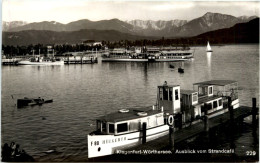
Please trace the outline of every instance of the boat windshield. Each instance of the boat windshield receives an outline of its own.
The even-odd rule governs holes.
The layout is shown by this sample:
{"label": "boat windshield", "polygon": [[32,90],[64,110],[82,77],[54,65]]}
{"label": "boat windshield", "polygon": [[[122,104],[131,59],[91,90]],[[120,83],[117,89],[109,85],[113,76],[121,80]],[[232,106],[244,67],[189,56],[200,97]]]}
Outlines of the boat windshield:
{"label": "boat windshield", "polygon": [[97,132],[101,132],[101,121],[97,120],[96,123],[96,130]]}
{"label": "boat windshield", "polygon": [[104,122],[102,122],[101,127],[101,132],[102,132],[106,133],[107,129],[106,123]]}

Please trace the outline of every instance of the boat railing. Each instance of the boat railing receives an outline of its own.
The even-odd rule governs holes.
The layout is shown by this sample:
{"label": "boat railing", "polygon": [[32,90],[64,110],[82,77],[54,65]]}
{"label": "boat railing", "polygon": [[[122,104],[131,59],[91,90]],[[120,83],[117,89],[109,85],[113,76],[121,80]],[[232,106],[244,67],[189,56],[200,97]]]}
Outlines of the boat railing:
{"label": "boat railing", "polygon": [[220,97],[227,97],[225,98],[230,97],[231,97],[232,100],[238,99],[238,92],[230,91],[219,91],[214,95],[216,95]]}

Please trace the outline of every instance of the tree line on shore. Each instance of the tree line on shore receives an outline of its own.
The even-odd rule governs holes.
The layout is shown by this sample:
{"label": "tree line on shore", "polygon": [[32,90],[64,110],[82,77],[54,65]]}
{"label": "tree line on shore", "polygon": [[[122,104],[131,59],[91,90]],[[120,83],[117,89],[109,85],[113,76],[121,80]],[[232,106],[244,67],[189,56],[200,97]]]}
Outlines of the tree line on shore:
{"label": "tree line on shore", "polygon": [[2,55],[11,56],[19,56],[37,54],[42,54],[53,53],[53,51],[48,50],[48,46],[52,46],[51,47],[52,50],[53,48],[56,55],[60,55],[67,52],[75,52],[103,50],[104,50],[106,46],[108,49],[121,48],[139,47],[148,46],[159,46],[157,47],[164,46],[182,47],[184,46],[197,44],[195,45],[204,45],[207,43],[204,41],[199,41],[194,42],[184,38],[182,39],[164,39],[164,37],[160,38],[162,39],[156,40],[149,40],[147,39],[131,41],[127,40],[115,41],[102,41],[101,44],[103,45],[97,44],[99,45],[92,45],[83,43],[75,44],[59,44],[61,45],[49,44],[50,45],[39,44],[23,46],[2,45]]}
{"label": "tree line on shore", "polygon": [[163,36],[161,39],[154,40],[150,39],[145,39],[132,41],[128,40],[112,41],[101,41],[101,44],[94,45],[89,43],[67,44],[48,44],[50,45],[38,44],[33,45],[31,44],[26,46],[22,46],[16,45],[18,46],[6,45],[2,44],[2,55],[11,56],[19,56],[37,54],[42,54],[53,53],[52,51],[48,51],[48,46],[51,46],[57,56],[67,52],[73,52],[92,51],[101,50],[107,47],[108,49],[119,48],[141,47],[148,46],[158,46],[156,47],[165,46],[181,47],[192,46],[206,46],[208,40],[212,44],[225,44],[248,43],[256,43],[260,41],[254,38],[253,42],[251,37],[245,38],[240,36],[239,38],[233,37],[224,37],[230,33],[226,31],[219,30],[219,31],[213,33],[209,32],[209,34],[203,34],[199,36],[187,38],[169,38],[165,39]]}
{"label": "tree line on shore", "polygon": [[[192,37],[174,38],[166,38],[162,37],[160,38],[151,38],[132,40],[126,39],[119,41],[109,41],[105,40],[101,41],[101,46],[100,44],[94,45],[87,41],[91,41],[87,39],[84,43],[66,44],[53,44],[51,45],[54,50],[56,55],[60,55],[66,52],[77,52],[84,51],[99,50],[106,47],[110,49],[123,47],[127,48],[135,46],[139,47],[148,46],[184,46],[182,45],[194,46],[199,45],[206,46],[208,40],[212,45],[221,44],[229,44],[252,43],[259,43],[259,17],[246,23],[241,23],[234,26],[230,28],[221,29],[204,33],[197,36]],[[14,46],[10,45],[6,45],[3,41],[2,50],[2,54],[8,56],[19,56],[30,54],[47,54],[49,45],[41,44],[37,44],[33,45],[31,44],[26,46],[18,45]]]}

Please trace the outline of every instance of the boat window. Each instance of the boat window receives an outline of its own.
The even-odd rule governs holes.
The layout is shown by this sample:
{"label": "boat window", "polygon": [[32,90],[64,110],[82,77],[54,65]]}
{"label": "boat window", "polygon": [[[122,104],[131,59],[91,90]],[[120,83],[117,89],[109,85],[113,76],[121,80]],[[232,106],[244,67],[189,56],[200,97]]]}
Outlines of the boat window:
{"label": "boat window", "polygon": [[212,103],[208,103],[207,106],[208,104],[207,109],[210,110],[212,109]]}
{"label": "boat window", "polygon": [[168,88],[164,87],[163,88],[163,100],[168,100]]}
{"label": "boat window", "polygon": [[199,95],[203,95],[203,87],[199,87],[198,91],[199,89]]}
{"label": "boat window", "polygon": [[107,126],[106,128],[106,123],[104,121],[102,124],[102,132],[106,132],[107,130],[106,131]]}
{"label": "boat window", "polygon": [[135,121],[131,121],[129,125],[129,130],[131,131],[135,131],[139,129],[139,123]]}
{"label": "boat window", "polygon": [[198,97],[197,93],[194,93],[193,96],[193,102],[194,102],[198,101]]}
{"label": "boat window", "polygon": [[217,108],[217,101],[214,101],[213,104],[213,108]]}
{"label": "boat window", "polygon": [[96,124],[97,130],[97,131],[101,132],[101,122],[99,121],[97,121],[97,126]]}
{"label": "boat window", "polygon": [[175,100],[179,100],[178,91],[178,89],[175,89]]}
{"label": "boat window", "polygon": [[209,94],[212,94],[213,88],[211,87],[209,87]]}
{"label": "boat window", "polygon": [[206,87],[204,87],[204,93],[205,91],[204,95],[208,95],[208,88]]}
{"label": "boat window", "polygon": [[159,97],[161,101],[163,99],[162,88],[159,88]]}
{"label": "boat window", "polygon": [[114,133],[114,124],[109,124],[109,133]]}
{"label": "boat window", "polygon": [[127,123],[123,123],[121,124],[117,124],[117,131],[118,133],[123,132],[129,131],[128,130],[128,124]]}
{"label": "boat window", "polygon": [[173,94],[172,89],[173,88],[169,88],[169,100],[172,101],[173,100],[172,97],[172,92]]}
{"label": "boat window", "polygon": [[222,99],[221,99],[218,101],[220,107],[221,105],[222,107]]}

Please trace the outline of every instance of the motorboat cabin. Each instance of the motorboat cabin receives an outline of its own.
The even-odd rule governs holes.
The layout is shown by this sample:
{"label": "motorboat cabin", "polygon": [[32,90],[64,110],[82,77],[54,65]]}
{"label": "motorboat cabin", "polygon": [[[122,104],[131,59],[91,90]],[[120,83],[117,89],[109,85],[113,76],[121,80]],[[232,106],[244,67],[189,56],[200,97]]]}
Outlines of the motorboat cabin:
{"label": "motorboat cabin", "polygon": [[[153,107],[136,109],[122,109],[117,112],[110,113],[97,119],[96,131],[93,132],[88,135],[88,158],[107,155],[113,154],[116,150],[121,149],[121,150],[134,145],[141,144],[143,137],[143,130],[147,131],[146,132],[146,142],[160,137],[169,134],[169,127],[165,119],[163,110],[158,110],[154,105]],[[145,128],[143,127],[145,123]]]}
{"label": "motorboat cabin", "polygon": [[[222,97],[223,101],[223,106],[224,108],[227,107],[228,103],[228,97],[232,98],[231,99],[231,104],[233,107],[235,109],[239,107],[238,90],[238,83],[237,81],[227,80],[210,80],[212,81],[207,81],[193,84],[193,86],[194,90],[198,90],[199,94],[199,100],[202,101],[210,97]],[[212,106],[214,109],[214,105],[212,102]]]}
{"label": "motorboat cabin", "polygon": [[174,114],[181,112],[180,111],[180,86],[178,85],[168,85],[166,81],[163,85],[159,86],[158,87],[158,94],[157,98],[158,106],[160,108],[164,107],[162,108],[166,109],[164,110]]}
{"label": "motorboat cabin", "polygon": [[193,84],[193,90],[181,90],[181,111],[183,119],[183,123],[189,123],[200,119],[201,116],[208,115],[209,117],[210,118],[218,115],[228,111],[228,98],[230,98],[230,105],[235,109],[239,107],[238,91],[237,86],[238,88],[238,84],[236,81],[226,80],[210,80],[212,81],[207,81]]}
{"label": "motorboat cabin", "polygon": [[150,108],[142,109],[124,109],[120,110],[117,112],[111,113],[102,117],[97,120],[97,129],[95,134],[122,135],[130,132],[134,132],[138,131],[142,129],[142,125],[144,122],[147,123],[147,129],[163,125],[164,123],[163,113],[162,111],[154,110],[149,107]]}

